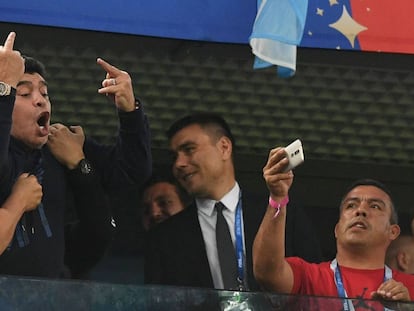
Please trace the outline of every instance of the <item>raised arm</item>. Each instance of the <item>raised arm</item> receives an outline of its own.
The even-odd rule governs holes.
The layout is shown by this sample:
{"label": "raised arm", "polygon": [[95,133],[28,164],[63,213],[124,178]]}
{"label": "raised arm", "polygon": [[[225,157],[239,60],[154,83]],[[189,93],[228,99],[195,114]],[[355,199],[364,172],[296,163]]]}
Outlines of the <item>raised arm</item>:
{"label": "raised arm", "polygon": [[107,96],[116,106],[119,119],[119,130],[115,144],[110,146],[99,144],[91,139],[86,139],[84,148],[85,154],[95,165],[101,177],[106,190],[111,191],[118,189],[124,189],[128,187],[140,187],[151,175],[152,162],[151,147],[151,137],[147,118],[144,111],[144,105],[135,98],[132,80],[128,72],[120,69],[99,58],[97,62],[106,72],[105,77],[102,82],[102,87],[98,91],[99,93]]}
{"label": "raised arm", "polygon": [[11,31],[5,41],[3,46],[0,46],[0,81],[4,82],[15,88],[19,80],[24,72],[24,61],[19,51],[13,50],[16,34]]}
{"label": "raised arm", "polygon": [[[270,151],[269,158],[263,170],[263,175],[270,193],[270,198],[274,201],[268,205],[262,222],[255,239],[253,246],[253,266],[255,278],[262,287],[266,290],[282,293],[290,293],[293,287],[293,273],[289,264],[285,259],[285,237],[286,215],[286,199],[288,196],[288,191],[293,181],[293,173],[290,171],[283,173],[288,163],[285,152],[283,148],[275,148]],[[273,205],[277,207],[280,202],[280,209],[277,215],[277,208],[270,206]]]}
{"label": "raised arm", "polygon": [[[24,71],[24,61],[19,51],[13,50],[16,36],[16,33],[10,32],[2,47],[0,44],[0,82],[8,84],[6,85],[8,86],[2,85],[2,90],[11,87],[16,88],[17,83],[23,75]],[[9,88],[11,96],[0,96],[0,182],[2,186],[1,192],[8,192],[10,189],[5,190],[2,182],[9,183],[8,175],[9,175],[8,151],[12,118],[12,114],[15,97],[12,93],[11,88]]]}

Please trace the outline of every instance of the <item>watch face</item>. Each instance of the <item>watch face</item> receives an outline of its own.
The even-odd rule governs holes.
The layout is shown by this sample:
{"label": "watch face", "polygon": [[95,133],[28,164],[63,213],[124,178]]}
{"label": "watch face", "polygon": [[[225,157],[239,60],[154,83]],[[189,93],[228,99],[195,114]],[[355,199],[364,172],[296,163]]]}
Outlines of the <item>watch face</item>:
{"label": "watch face", "polygon": [[4,96],[8,94],[6,94],[7,89],[6,85],[2,82],[0,82],[0,96]]}
{"label": "watch face", "polygon": [[81,173],[85,174],[89,174],[91,171],[91,166],[89,162],[85,159],[83,159],[79,164],[79,166]]}
{"label": "watch face", "polygon": [[9,85],[5,83],[0,81],[0,96],[7,96],[11,94],[14,89]]}

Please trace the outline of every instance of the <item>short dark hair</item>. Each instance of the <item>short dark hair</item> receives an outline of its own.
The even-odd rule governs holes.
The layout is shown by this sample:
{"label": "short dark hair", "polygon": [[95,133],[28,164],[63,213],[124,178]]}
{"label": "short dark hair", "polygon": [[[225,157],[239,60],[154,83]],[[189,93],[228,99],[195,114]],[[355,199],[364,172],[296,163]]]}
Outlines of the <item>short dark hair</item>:
{"label": "short dark hair", "polygon": [[230,128],[226,121],[219,114],[213,113],[203,112],[185,116],[181,118],[174,122],[167,131],[167,137],[169,141],[178,131],[191,125],[197,124],[204,129],[210,129],[217,139],[224,136],[229,138],[234,148],[235,146],[235,141],[234,137],[231,132]]}
{"label": "short dark hair", "polygon": [[389,197],[390,198],[391,206],[391,210],[390,223],[393,224],[398,224],[398,214],[395,206],[393,201],[391,191],[381,182],[377,180],[366,178],[362,179],[360,179],[355,181],[348,187],[346,192],[341,201],[340,210],[341,210],[342,203],[349,192],[350,192],[355,188],[359,186],[373,186],[378,188],[385,192]]}
{"label": "short dark hair", "polygon": [[25,61],[25,73],[27,73],[32,74],[37,73],[43,77],[45,78],[47,73],[44,64],[38,60],[32,57],[27,56],[23,55],[23,57]]}
{"label": "short dark hair", "polygon": [[163,182],[168,183],[174,186],[180,200],[183,204],[185,206],[186,206],[190,203],[191,199],[189,195],[177,182],[174,177],[170,174],[163,174],[154,172],[153,174],[142,187],[142,193],[143,193],[149,188],[156,184]]}

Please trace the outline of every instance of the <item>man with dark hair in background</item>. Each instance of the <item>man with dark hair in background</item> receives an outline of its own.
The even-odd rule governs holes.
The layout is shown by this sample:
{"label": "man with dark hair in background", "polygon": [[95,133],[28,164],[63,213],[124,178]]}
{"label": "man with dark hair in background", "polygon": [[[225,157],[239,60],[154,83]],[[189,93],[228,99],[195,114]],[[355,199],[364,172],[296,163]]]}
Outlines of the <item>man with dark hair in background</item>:
{"label": "man with dark hair in background", "polygon": [[159,174],[154,174],[147,183],[143,187],[142,199],[143,211],[142,218],[143,228],[147,231],[172,216],[182,211],[187,205],[190,199],[188,195],[176,182],[172,177],[166,176],[162,176]]}

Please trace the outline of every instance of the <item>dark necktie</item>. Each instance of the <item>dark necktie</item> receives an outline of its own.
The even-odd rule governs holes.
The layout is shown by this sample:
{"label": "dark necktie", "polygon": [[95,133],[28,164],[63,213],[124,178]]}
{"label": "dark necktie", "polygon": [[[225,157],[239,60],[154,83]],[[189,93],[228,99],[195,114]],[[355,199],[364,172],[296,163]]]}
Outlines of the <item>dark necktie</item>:
{"label": "dark necktie", "polygon": [[235,250],[231,237],[228,225],[223,215],[222,211],[225,206],[221,202],[217,202],[215,205],[217,212],[216,236],[218,255],[224,285],[224,289],[238,289],[237,274],[237,261],[236,257]]}

